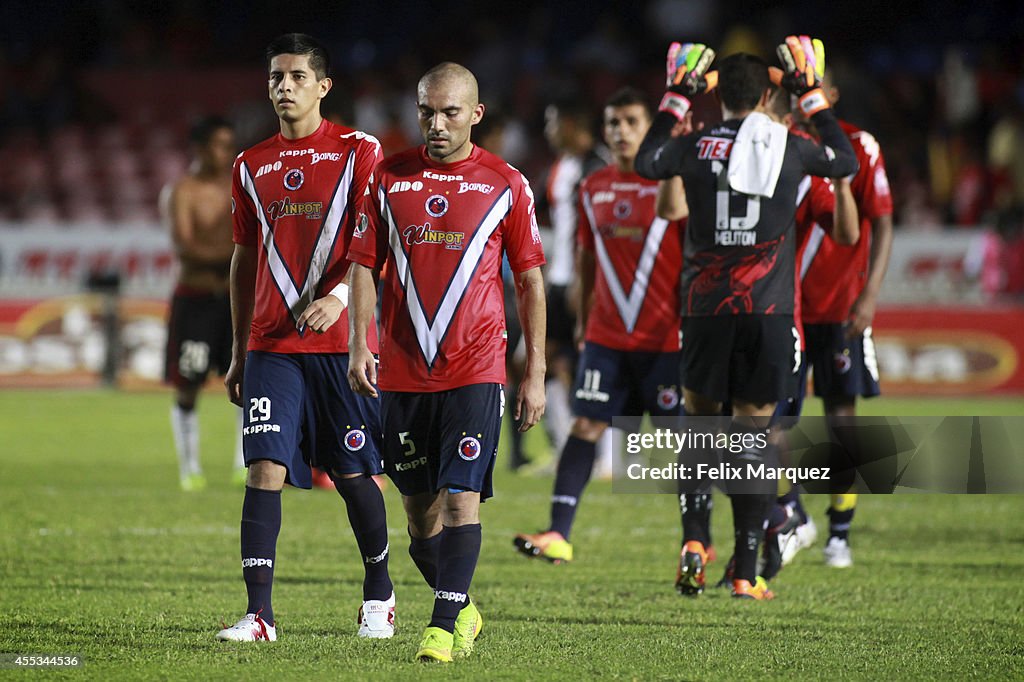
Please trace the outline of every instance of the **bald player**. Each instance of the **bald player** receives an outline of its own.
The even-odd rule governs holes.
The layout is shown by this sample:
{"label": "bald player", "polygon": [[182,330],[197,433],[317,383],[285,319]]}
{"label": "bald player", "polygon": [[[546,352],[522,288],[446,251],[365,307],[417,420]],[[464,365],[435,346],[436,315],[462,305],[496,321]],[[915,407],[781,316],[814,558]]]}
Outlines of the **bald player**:
{"label": "bald player", "polygon": [[[222,117],[210,116],[199,121],[189,133],[195,159],[185,176],[163,189],[160,202],[162,216],[169,229],[180,266],[178,281],[171,301],[166,353],[165,380],[175,387],[175,401],[171,411],[172,430],[179,462],[180,485],[186,492],[206,487],[199,456],[199,425],[195,408],[199,392],[211,369],[224,375],[231,361],[231,313],[229,301],[228,278],[233,250],[231,211],[231,168],[237,150],[232,125]],[[245,473],[239,438],[235,456],[236,479],[244,480]]]}
{"label": "bald player", "polygon": [[[402,494],[408,521],[411,557],[434,593],[433,612],[415,657],[419,661],[449,662],[470,652],[483,622],[468,593],[481,548],[480,503],[490,496],[504,402],[506,336],[501,267],[504,252],[514,274],[517,306],[526,346],[526,370],[512,407],[521,432],[537,424],[545,409],[544,378],[545,299],[540,267],[545,261],[536,222],[532,189],[518,170],[470,141],[471,129],[485,115],[474,75],[459,64],[443,63],[426,72],[417,85],[418,118],[425,145],[389,157],[378,166],[348,254],[353,262],[349,380],[354,391],[370,397],[382,392],[383,452],[386,470]],[[365,341],[377,298],[376,280],[384,272],[379,371]]]}

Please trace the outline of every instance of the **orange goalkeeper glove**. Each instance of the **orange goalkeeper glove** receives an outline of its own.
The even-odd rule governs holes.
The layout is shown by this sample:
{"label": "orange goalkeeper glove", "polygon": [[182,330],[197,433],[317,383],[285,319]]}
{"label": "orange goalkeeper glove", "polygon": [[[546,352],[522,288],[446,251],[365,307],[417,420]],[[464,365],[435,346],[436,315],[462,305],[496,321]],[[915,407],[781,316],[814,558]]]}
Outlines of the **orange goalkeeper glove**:
{"label": "orange goalkeeper glove", "polygon": [[821,80],[824,74],[825,64],[824,46],[820,39],[812,39],[805,35],[799,36],[791,35],[786,38],[784,43],[780,44],[776,51],[783,68],[782,86],[799,98],[799,106],[806,116],[810,116],[831,106],[821,87]]}

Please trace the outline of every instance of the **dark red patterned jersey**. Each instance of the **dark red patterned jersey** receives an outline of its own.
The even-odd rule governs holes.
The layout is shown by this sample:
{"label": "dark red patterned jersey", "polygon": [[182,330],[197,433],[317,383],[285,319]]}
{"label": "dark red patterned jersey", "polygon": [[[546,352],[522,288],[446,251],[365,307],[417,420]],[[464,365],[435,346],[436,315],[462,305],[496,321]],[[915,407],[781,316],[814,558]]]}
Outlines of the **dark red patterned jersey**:
{"label": "dark red patterned jersey", "polygon": [[378,167],[366,206],[367,219],[359,224],[348,255],[353,261],[373,269],[384,269],[383,279],[379,386],[386,391],[435,392],[471,384],[504,383],[506,335],[501,270],[503,252],[516,273],[544,265],[532,190],[520,172],[495,155],[475,146],[468,159],[450,164],[434,163],[420,146],[388,158]]}
{"label": "dark red patterned jersey", "polygon": [[[310,333],[296,322],[310,302],[325,295],[344,279],[350,263],[344,256],[354,231],[355,218],[372,172],[381,155],[379,142],[370,135],[325,121],[313,134],[293,141],[278,134],[239,154],[233,168],[232,203],[234,242],[258,250],[255,303],[248,349],[286,353],[347,353],[348,339],[347,309],[325,334]],[[367,337],[371,350],[376,350],[376,330],[372,325]]]}
{"label": "dark red patterned jersey", "polygon": [[678,285],[682,267],[681,234],[683,228],[681,222],[664,220],[655,214],[658,182],[645,179],[633,173],[625,174],[612,165],[591,174],[581,183],[578,238],[581,248],[594,252],[597,265],[595,277],[592,308],[589,313],[585,339],[613,349],[632,351],[674,351],[679,349],[679,330],[680,326]]}
{"label": "dark red patterned jersey", "polygon": [[860,226],[860,239],[856,244],[847,246],[838,244],[823,235],[813,238],[807,248],[802,277],[802,316],[805,323],[841,323],[848,319],[851,307],[862,291],[866,282],[869,262],[872,222],[879,217],[892,214],[892,200],[883,156],[878,143],[872,135],[840,120],[840,125],[849,138],[861,167],[851,181],[851,189],[856,202]]}

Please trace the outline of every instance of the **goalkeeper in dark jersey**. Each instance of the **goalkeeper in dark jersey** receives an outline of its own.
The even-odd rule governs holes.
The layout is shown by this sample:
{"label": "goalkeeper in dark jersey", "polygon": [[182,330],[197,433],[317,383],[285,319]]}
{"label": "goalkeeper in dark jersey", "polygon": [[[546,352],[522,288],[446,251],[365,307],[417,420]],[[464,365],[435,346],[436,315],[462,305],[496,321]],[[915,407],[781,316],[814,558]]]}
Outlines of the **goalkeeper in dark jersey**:
{"label": "goalkeeper in dark jersey", "polygon": [[[691,97],[708,89],[706,73],[715,53],[704,45],[672,45],[668,56],[669,89],[636,158],[637,173],[656,180],[681,175],[690,212],[684,247],[684,270],[681,282],[683,349],[684,410],[690,416],[717,416],[724,401],[732,399],[732,431],[741,441],[761,443],[777,402],[795,394],[800,360],[800,339],[793,322],[795,250],[794,220],[798,186],[805,173],[825,177],[846,176],[858,170],[854,152],[831,112],[815,71],[815,49],[811,42],[793,37],[779,47],[784,67],[783,86],[799,98],[801,109],[815,121],[823,146],[790,133],[763,113],[771,91],[768,64],[751,54],[734,54],[719,63],[717,89],[724,122],[680,137],[670,137],[673,127],[688,116]],[[733,596],[760,599],[772,598],[765,582],[756,575],[757,552],[769,510],[774,502],[774,482],[769,481],[755,491],[731,495],[736,539]],[[685,581],[693,594],[703,591],[707,540],[696,527],[686,532]],[[774,445],[729,455],[739,462],[772,461]],[[697,462],[712,459],[716,453],[693,449],[683,455]]]}

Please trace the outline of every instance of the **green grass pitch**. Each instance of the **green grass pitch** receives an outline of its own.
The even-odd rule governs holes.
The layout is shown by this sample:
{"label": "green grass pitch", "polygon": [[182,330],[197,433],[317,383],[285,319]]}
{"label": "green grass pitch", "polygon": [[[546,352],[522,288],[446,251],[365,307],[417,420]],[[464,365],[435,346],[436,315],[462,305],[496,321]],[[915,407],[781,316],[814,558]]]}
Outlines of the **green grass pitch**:
{"label": "green grass pitch", "polygon": [[[862,496],[851,537],[856,564],[843,572],[824,568],[819,545],[805,552],[772,583],[778,598],[768,603],[737,602],[713,589],[695,601],[677,596],[672,587],[679,542],[677,503],[672,496],[614,495],[608,482],[594,482],[584,495],[573,540],[578,561],[558,567],[517,556],[510,541],[515,532],[538,530],[546,521],[551,479],[513,476],[499,459],[495,499],[483,507],[484,545],[472,591],[486,622],[474,657],[429,671],[411,661],[431,608],[431,596],[408,557],[401,505],[393,487],[387,494],[399,631],[391,641],[360,641],[354,636],[362,570],[339,496],[322,490],[285,492],[274,597],[280,640],[271,646],[215,643],[213,633],[242,616],[245,600],[239,565],[238,529],[242,492],[229,484],[234,415],[220,393],[204,395],[200,407],[203,459],[211,487],[192,495],[179,492],[168,416],[170,395],[93,392],[0,392],[0,654],[77,654],[85,661],[81,669],[46,672],[47,678],[90,679],[304,680],[309,679],[838,679],[979,678],[1021,679],[1024,670],[1024,496]],[[881,414],[1024,414],[1021,400],[939,401],[879,399],[866,405]],[[727,500],[720,498],[712,530],[726,555],[731,524]],[[823,530],[826,498],[809,496],[805,502]],[[24,673],[6,669],[0,679],[27,679]],[[544,437],[531,434],[528,448],[543,448]],[[709,570],[717,579],[722,563]]]}

